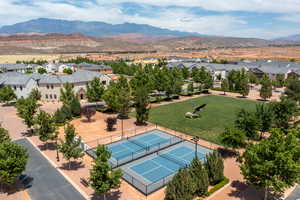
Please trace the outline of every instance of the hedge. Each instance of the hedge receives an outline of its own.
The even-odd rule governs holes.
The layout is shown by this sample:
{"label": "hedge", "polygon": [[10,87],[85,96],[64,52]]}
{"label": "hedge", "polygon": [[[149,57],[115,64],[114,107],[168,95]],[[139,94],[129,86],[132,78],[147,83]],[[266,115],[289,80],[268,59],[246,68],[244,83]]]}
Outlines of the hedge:
{"label": "hedge", "polygon": [[224,180],[217,184],[212,187],[214,188],[212,188],[208,191],[207,196],[209,196],[213,194],[215,192],[223,187],[227,184],[229,183],[229,179],[225,177]]}

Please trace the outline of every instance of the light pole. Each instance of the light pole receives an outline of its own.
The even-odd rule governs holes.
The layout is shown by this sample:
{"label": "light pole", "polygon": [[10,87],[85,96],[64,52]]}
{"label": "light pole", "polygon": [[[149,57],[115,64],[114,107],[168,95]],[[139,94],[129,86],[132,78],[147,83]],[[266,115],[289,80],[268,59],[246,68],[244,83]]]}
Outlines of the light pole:
{"label": "light pole", "polygon": [[58,149],[58,132],[56,135],[56,157],[58,163],[60,161]]}
{"label": "light pole", "polygon": [[196,136],[192,138],[192,140],[195,144],[195,158],[198,159],[197,150],[198,141],[200,140],[199,137],[200,136]]}
{"label": "light pole", "polygon": [[121,118],[121,122],[122,136],[122,140],[124,138],[124,134],[123,125],[123,118]]}

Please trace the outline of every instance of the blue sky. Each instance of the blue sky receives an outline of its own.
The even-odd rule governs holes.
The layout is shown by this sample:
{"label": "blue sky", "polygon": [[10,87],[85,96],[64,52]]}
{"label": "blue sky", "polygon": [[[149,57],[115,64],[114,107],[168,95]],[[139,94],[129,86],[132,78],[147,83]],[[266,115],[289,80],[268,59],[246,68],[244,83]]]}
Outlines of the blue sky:
{"label": "blue sky", "polygon": [[13,24],[19,22],[42,17],[61,19],[89,21],[101,21],[114,24],[128,22],[153,25],[154,26],[176,30],[212,35],[242,37],[255,37],[267,39],[296,34],[300,34],[300,0],[130,0],[32,0],[0,0],[0,26]]}

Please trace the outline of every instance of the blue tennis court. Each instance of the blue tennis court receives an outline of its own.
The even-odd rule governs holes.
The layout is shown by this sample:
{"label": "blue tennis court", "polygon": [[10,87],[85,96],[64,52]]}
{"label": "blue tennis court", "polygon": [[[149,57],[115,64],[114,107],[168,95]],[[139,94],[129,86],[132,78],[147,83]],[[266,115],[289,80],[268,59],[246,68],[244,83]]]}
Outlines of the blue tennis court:
{"label": "blue tennis court", "polygon": [[[108,149],[112,154],[110,161],[111,166],[114,168],[122,165],[126,163],[139,158],[150,154],[161,149],[174,145],[183,141],[182,139],[164,132],[156,129],[151,131],[123,140],[106,145]],[[95,149],[87,150],[87,153],[93,156]]]}
{"label": "blue tennis court", "polygon": [[[130,163],[125,166],[121,167],[124,173],[123,178],[145,194],[148,194],[164,186],[167,182],[171,180],[174,175],[179,169],[189,165],[196,156],[195,151],[195,145],[187,141],[158,152],[152,155],[145,158],[140,159],[134,162]],[[198,145],[197,156],[200,160],[204,160],[207,154],[211,152],[211,150],[204,147]]]}

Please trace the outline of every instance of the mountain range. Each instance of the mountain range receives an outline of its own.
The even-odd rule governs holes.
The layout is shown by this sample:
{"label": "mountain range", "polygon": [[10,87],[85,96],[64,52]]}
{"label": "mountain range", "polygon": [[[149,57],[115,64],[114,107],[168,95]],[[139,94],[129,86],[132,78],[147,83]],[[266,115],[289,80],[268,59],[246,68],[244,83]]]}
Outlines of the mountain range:
{"label": "mountain range", "polygon": [[142,24],[127,23],[114,25],[102,22],[93,22],[71,21],[54,19],[41,18],[8,26],[2,26],[0,29],[0,54],[27,53],[86,52],[117,51],[171,51],[194,50],[198,50],[220,48],[244,48],[277,46],[300,45],[300,40],[299,36],[286,37],[275,40],[268,40],[253,38],[223,37],[202,35],[198,33],[194,33],[175,31]]}
{"label": "mountain range", "polygon": [[186,32],[174,31],[167,29],[160,28],[144,24],[127,23],[119,24],[115,24],[115,25],[102,22],[92,22],[74,21],[55,19],[41,18],[36,19],[11,25],[3,26],[0,29],[0,34],[5,34],[28,33],[61,33],[66,34],[79,33],[93,37],[101,37],[110,35],[129,34],[134,33],[147,35],[152,36],[171,36],[182,37],[196,35],[201,35],[197,33],[190,33]]}
{"label": "mountain range", "polygon": [[289,41],[300,42],[300,34],[296,34],[298,35],[293,35],[285,37],[277,38],[277,40],[282,40]]}

